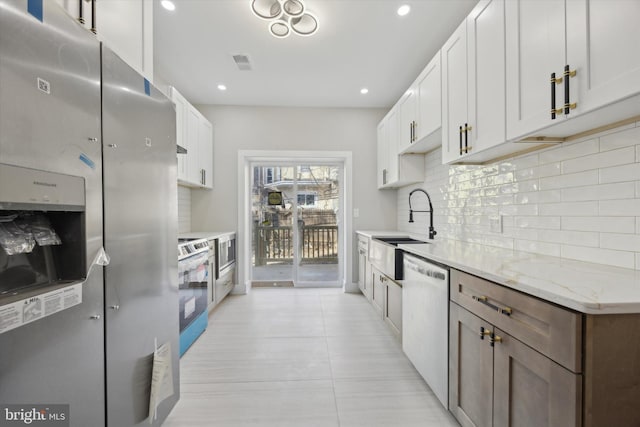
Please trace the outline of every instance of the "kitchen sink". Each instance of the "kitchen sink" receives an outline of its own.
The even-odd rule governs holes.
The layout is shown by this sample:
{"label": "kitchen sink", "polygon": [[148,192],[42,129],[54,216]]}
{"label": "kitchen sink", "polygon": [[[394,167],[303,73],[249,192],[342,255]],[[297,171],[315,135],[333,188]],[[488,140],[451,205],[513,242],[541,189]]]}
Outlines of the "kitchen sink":
{"label": "kitchen sink", "polygon": [[395,280],[403,280],[403,275],[402,264],[403,258],[402,251],[396,247],[401,244],[427,244],[427,242],[407,237],[373,237],[369,249],[369,260],[380,272]]}
{"label": "kitchen sink", "polygon": [[400,244],[428,244],[429,242],[424,241],[415,239],[408,237],[375,237],[374,240],[378,240],[391,245],[396,246]]}

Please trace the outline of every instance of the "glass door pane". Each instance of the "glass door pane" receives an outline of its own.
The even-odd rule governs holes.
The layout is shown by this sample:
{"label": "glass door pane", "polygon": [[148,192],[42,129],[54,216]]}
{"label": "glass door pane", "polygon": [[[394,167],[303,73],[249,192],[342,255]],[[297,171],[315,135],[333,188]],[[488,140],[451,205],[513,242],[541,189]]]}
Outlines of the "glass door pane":
{"label": "glass door pane", "polygon": [[297,192],[296,197],[298,234],[299,238],[298,249],[299,255],[298,259],[297,284],[333,285],[338,284],[339,276],[339,236],[338,221],[340,209],[340,167],[336,165],[312,165],[298,165],[296,169],[296,184]]}
{"label": "glass door pane", "polygon": [[294,219],[295,197],[295,168],[291,166],[253,166],[252,202],[252,219],[253,225],[252,236],[252,280],[255,286],[261,282],[270,285],[293,285],[295,274],[294,269],[296,236]]}

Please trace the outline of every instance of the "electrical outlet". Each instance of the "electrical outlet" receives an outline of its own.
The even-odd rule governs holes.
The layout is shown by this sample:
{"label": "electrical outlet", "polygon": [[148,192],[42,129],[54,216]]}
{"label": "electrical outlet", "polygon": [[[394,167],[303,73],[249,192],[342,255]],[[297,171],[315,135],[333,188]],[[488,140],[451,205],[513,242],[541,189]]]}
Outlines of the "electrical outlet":
{"label": "electrical outlet", "polygon": [[354,218],[358,218],[359,216],[359,208],[354,208],[353,211],[353,216]]}
{"label": "electrical outlet", "polygon": [[490,231],[496,233],[503,233],[502,215],[498,215],[489,217]]}

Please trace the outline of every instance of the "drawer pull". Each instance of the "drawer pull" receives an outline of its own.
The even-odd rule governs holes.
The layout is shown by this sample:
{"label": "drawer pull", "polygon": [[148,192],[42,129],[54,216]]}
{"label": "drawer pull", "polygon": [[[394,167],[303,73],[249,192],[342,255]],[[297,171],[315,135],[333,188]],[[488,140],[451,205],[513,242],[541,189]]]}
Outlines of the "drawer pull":
{"label": "drawer pull", "polygon": [[490,330],[483,328],[485,327],[480,327],[480,339],[483,340],[485,336],[491,336],[492,334]]}
{"label": "drawer pull", "polygon": [[503,341],[503,340],[500,336],[494,335],[496,334],[492,333],[490,335],[490,346],[493,347],[495,343],[502,343]]}
{"label": "drawer pull", "polygon": [[481,303],[487,306],[501,314],[503,314],[507,316],[511,315],[513,310],[511,308],[507,307],[503,308],[493,304],[489,302],[487,297],[485,296],[478,296],[472,295],[472,299]]}

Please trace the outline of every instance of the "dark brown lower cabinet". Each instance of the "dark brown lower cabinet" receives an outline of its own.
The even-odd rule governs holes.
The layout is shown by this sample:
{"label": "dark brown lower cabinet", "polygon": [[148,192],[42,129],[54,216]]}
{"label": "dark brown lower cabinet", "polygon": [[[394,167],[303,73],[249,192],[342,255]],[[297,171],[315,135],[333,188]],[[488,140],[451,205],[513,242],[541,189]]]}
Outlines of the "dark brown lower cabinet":
{"label": "dark brown lower cabinet", "polygon": [[450,410],[463,426],[488,427],[492,426],[537,427],[547,426],[560,427],[581,426],[581,405],[582,376],[571,372],[508,334],[456,304],[451,302],[450,313]]}

